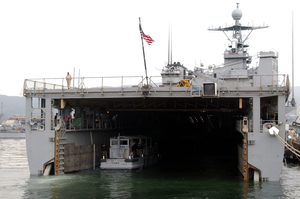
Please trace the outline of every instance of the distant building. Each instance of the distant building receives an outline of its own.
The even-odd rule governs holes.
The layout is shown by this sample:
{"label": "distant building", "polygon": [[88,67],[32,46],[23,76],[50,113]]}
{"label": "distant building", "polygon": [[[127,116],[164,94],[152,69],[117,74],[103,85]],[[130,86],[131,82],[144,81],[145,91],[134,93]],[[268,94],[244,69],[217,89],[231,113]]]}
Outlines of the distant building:
{"label": "distant building", "polygon": [[25,123],[25,116],[13,116],[9,118],[5,121],[7,122],[4,122],[4,125],[10,125],[12,126],[16,123],[20,123],[18,122],[23,123]]}

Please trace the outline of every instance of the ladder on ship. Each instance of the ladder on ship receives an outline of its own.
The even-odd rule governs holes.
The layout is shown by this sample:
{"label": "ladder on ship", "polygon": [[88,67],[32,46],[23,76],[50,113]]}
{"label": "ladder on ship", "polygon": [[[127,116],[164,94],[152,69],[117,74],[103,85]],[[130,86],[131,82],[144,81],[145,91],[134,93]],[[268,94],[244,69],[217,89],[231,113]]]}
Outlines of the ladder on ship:
{"label": "ladder on ship", "polygon": [[55,129],[55,175],[64,174],[64,145],[67,144],[65,135],[66,133],[66,127],[64,122],[60,122],[60,123]]}

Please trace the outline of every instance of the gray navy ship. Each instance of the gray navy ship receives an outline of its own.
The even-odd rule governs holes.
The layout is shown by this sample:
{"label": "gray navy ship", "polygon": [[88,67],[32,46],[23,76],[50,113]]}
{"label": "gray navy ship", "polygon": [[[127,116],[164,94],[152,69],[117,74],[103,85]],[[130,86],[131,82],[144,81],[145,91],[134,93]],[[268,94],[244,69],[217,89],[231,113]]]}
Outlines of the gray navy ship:
{"label": "gray navy ship", "polygon": [[[210,156],[210,158],[225,156],[229,154],[236,159],[236,168],[241,174],[244,180],[267,181],[278,181],[280,177],[284,150],[284,146],[279,139],[285,137],[285,114],[292,108],[286,106],[290,92],[288,75],[278,73],[278,53],[271,51],[257,53],[255,59],[259,60],[259,65],[251,66],[253,57],[248,54],[246,41],[253,30],[268,28],[265,26],[254,27],[241,25],[242,12],[238,7],[231,12],[235,25],[228,27],[219,27],[208,31],[222,31],[230,42],[224,53],[224,63],[221,67],[211,66],[207,69],[196,67],[192,71],[185,67],[179,62],[167,64],[161,71],[159,81],[155,81],[158,77],[93,77],[87,77],[73,78],[73,84],[68,88],[65,78],[31,79],[24,79],[24,96],[26,100],[26,142],[28,162],[31,174],[57,175],[101,166],[102,158],[101,143],[111,143],[110,139],[117,139],[119,135],[133,136],[142,135],[152,138],[153,144],[145,147],[150,155],[161,155],[165,161],[172,161],[173,165],[183,162],[198,163]],[[122,143],[113,148],[118,154],[122,154],[122,147],[131,150],[130,142]],[[121,156],[125,161],[130,159],[130,154],[126,153]],[[228,163],[225,159],[219,166],[221,168]],[[242,32],[249,32],[248,36],[243,37]]]}

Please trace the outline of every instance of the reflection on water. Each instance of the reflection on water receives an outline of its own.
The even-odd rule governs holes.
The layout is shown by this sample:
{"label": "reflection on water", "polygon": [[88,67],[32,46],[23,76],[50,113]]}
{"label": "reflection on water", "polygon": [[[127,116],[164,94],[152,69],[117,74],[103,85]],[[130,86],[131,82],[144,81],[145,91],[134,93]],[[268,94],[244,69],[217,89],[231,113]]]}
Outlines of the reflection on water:
{"label": "reflection on water", "polygon": [[118,172],[106,171],[103,172],[98,169],[94,171],[92,170],[87,170],[70,174],[61,175],[57,176],[31,176],[27,181],[25,188],[25,193],[23,198],[132,198],[131,195],[133,190],[133,186],[131,182],[132,178],[131,172],[127,172],[119,171]]}
{"label": "reflection on water", "polygon": [[100,183],[99,188],[100,190],[104,190],[107,189],[107,196],[110,198],[130,198],[132,197],[131,193],[133,192],[132,176],[132,172],[131,171],[127,172],[118,171],[112,172],[114,171],[101,171],[100,174],[100,179],[108,179],[104,182]]}
{"label": "reflection on water", "polygon": [[22,198],[24,191],[24,187],[29,177],[29,170],[27,160],[25,143],[25,139],[0,139],[0,198]]}
{"label": "reflection on water", "polygon": [[282,199],[289,198],[284,195],[282,190],[280,186],[280,182],[258,182],[248,181],[250,182],[245,181],[244,184],[244,193],[245,193],[243,198],[249,198],[258,199],[256,198],[267,199],[280,198]]}
{"label": "reflection on water", "polygon": [[217,170],[214,166],[214,160],[210,160],[206,159],[194,165],[177,165],[176,161],[171,164],[134,171],[114,171],[88,170],[57,176],[30,176],[27,162],[25,146],[25,140],[0,140],[0,198],[31,198],[115,198],[135,198],[139,199],[144,198],[154,199],[161,198],[171,198],[178,199],[187,198],[204,199],[245,198],[249,199],[266,198],[300,198],[300,175],[299,166],[289,167],[283,167],[281,182],[245,182],[242,178],[236,171],[231,169],[232,165],[228,166],[222,165],[222,169]]}
{"label": "reflection on water", "polygon": [[290,197],[291,198],[300,198],[300,169],[299,165],[291,165],[293,166],[288,166],[283,168],[281,175],[281,179],[280,181],[283,192],[285,195]]}
{"label": "reflection on water", "polygon": [[28,169],[28,166],[26,152],[25,139],[0,139],[0,169]]}

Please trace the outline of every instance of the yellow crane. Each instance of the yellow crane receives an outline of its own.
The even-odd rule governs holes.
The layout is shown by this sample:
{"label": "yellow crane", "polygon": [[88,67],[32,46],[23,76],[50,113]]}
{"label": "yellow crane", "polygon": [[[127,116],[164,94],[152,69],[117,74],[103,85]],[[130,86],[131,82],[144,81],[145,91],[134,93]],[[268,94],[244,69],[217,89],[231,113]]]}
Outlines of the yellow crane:
{"label": "yellow crane", "polygon": [[191,86],[190,83],[190,79],[181,79],[181,81],[177,83],[177,87],[190,87]]}

